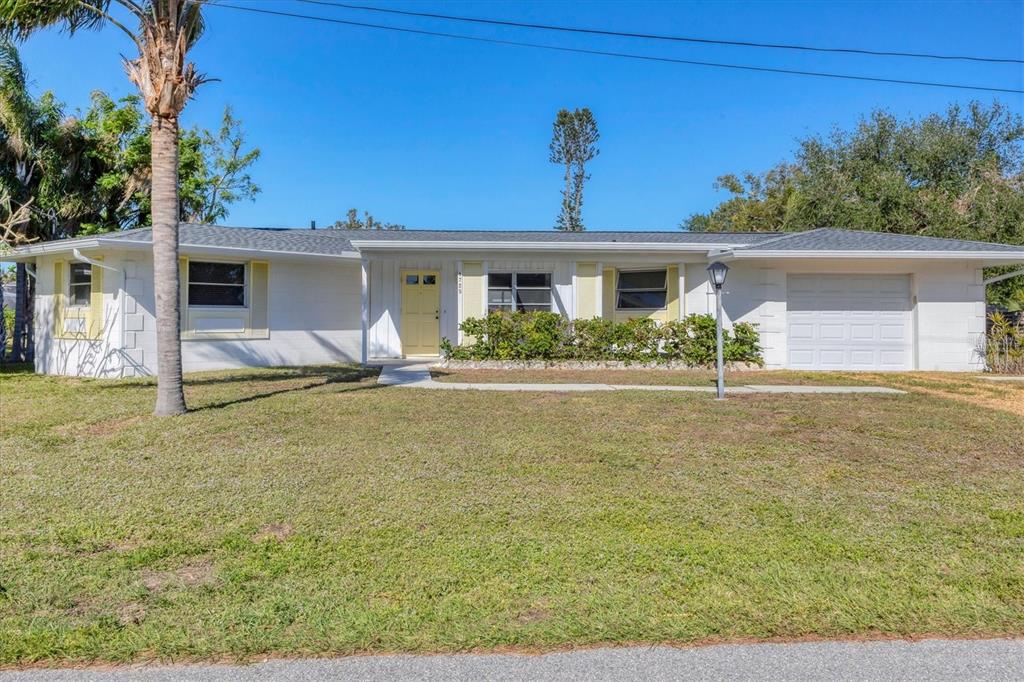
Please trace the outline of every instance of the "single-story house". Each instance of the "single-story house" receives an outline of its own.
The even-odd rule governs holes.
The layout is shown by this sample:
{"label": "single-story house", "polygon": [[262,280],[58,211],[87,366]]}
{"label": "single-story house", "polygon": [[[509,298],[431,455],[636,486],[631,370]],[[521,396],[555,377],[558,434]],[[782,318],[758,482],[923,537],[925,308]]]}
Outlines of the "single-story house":
{"label": "single-story house", "polygon": [[[492,231],[368,231],[234,228],[186,224],[180,228],[181,332],[184,369],[190,371],[253,366],[292,365],[438,355],[441,338],[460,342],[459,322],[495,309],[552,310],[574,319],[600,317],[620,320],[643,315],[662,321],[714,310],[714,294],[705,267],[720,259],[731,267],[723,293],[726,322],[753,322],[760,334],[767,367],[815,370],[975,370],[981,368],[985,326],[983,267],[1024,263],[1024,247],[826,228],[797,233],[755,233]],[[112,377],[154,374],[156,355],[151,230],[139,229],[25,246],[15,250],[14,259],[30,263],[36,280],[36,369],[39,373]]]}

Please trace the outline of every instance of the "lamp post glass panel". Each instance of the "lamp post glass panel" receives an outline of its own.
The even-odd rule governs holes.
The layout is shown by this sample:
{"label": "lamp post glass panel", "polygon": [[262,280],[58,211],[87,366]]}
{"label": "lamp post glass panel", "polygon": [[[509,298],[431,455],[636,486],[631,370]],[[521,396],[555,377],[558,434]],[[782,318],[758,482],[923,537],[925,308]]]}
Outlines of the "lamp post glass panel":
{"label": "lamp post glass panel", "polygon": [[717,314],[716,319],[717,353],[717,396],[719,400],[724,399],[724,376],[722,302],[722,288],[725,282],[729,268],[723,262],[717,261],[710,264],[707,269],[711,281],[715,289]]}

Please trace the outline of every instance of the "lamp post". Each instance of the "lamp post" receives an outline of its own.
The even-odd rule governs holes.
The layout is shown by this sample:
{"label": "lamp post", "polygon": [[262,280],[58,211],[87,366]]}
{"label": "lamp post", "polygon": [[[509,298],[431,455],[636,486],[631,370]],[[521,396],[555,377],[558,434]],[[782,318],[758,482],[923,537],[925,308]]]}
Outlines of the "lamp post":
{"label": "lamp post", "polygon": [[724,375],[722,305],[722,291],[729,268],[723,262],[717,261],[710,264],[707,270],[711,281],[715,289],[717,314],[716,319],[717,349],[717,400],[725,400]]}

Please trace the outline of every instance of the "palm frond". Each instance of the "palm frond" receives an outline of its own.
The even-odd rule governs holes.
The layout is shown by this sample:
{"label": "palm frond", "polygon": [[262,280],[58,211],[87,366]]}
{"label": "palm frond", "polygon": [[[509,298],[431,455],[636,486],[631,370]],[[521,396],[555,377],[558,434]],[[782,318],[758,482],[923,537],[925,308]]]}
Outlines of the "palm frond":
{"label": "palm frond", "polygon": [[0,36],[0,89],[7,91],[24,91],[26,82],[24,68],[16,45],[10,39]]}
{"label": "palm frond", "polygon": [[108,19],[107,10],[112,0],[94,0],[90,3],[79,0],[0,0],[0,35],[22,39],[39,29],[57,26],[72,33],[79,30],[97,28],[103,25]]}

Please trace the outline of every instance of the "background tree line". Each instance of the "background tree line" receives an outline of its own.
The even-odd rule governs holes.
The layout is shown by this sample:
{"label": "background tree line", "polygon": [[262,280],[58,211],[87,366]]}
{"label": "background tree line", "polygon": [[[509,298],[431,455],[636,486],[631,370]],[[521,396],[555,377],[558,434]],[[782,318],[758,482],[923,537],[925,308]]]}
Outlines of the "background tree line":
{"label": "background tree line", "polygon": [[[997,101],[990,105],[974,102],[965,108],[953,104],[945,111],[916,119],[902,119],[885,110],[872,111],[851,130],[834,129],[828,134],[800,138],[793,159],[778,164],[762,173],[729,174],[718,177],[715,187],[727,190],[731,196],[710,212],[688,216],[680,227],[694,231],[800,231],[823,226],[1024,245],[1024,120]],[[1024,276],[989,286],[989,301],[1014,310],[1024,307]]]}

